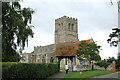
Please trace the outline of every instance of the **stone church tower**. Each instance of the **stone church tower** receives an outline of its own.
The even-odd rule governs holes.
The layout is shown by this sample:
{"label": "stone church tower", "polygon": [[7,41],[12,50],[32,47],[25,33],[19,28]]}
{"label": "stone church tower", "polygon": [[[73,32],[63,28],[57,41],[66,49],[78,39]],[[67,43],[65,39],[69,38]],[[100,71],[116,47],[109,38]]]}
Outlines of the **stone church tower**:
{"label": "stone church tower", "polygon": [[74,42],[79,41],[78,38],[78,20],[74,18],[65,16],[62,17],[55,20],[55,44],[59,43],[70,42]]}

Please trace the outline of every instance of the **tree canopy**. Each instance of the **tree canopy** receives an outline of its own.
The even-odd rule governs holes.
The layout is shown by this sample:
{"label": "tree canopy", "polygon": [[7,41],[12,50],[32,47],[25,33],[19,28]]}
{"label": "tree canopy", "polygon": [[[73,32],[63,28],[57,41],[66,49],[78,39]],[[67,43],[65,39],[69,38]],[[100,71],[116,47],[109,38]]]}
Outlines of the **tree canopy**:
{"label": "tree canopy", "polygon": [[[21,53],[25,46],[25,43],[28,43],[28,39],[29,35],[31,37],[33,37],[33,33],[32,28],[33,26],[31,25],[32,15],[35,12],[30,8],[25,8],[21,9],[21,5],[17,2],[5,2],[7,3],[2,3],[2,61],[5,62],[12,62],[19,61],[20,59],[20,57],[18,53]],[[18,49],[19,46],[19,51]]]}
{"label": "tree canopy", "polygon": [[[120,70],[119,65],[120,67],[120,62],[119,64],[120,58],[116,59],[113,57],[109,57],[109,58],[102,60],[99,61],[95,64],[101,67],[104,67],[106,69],[109,65],[113,63],[114,60],[116,64],[116,69],[119,70]],[[119,55],[118,57],[120,57]]]}
{"label": "tree canopy", "polygon": [[97,61],[101,59],[101,57],[99,55],[99,50],[101,46],[96,46],[98,45],[94,42],[90,42],[90,43],[83,41],[82,41],[80,45],[79,43],[79,47],[77,51],[76,52],[77,57],[79,60],[83,60],[87,59],[91,64],[91,61]]}
{"label": "tree canopy", "polygon": [[106,70],[107,68],[111,63],[109,62],[105,59],[103,60],[101,60],[96,63],[95,64],[101,67],[104,67]]}
{"label": "tree canopy", "polygon": [[119,39],[120,33],[120,29],[118,28],[114,28],[112,29],[113,31],[114,32],[110,33],[109,38],[107,41],[108,41],[109,44],[110,42],[110,46],[114,46],[117,47],[118,43],[120,40]]}

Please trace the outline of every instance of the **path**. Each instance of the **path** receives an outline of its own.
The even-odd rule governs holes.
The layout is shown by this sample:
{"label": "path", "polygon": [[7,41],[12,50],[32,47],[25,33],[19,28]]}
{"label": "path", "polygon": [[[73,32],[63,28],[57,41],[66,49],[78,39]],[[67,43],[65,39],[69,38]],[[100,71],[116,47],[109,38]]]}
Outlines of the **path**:
{"label": "path", "polygon": [[[64,72],[66,71],[61,71],[47,78],[47,80],[52,80],[50,79],[56,80],[57,78],[57,80],[61,78],[64,78],[65,75],[68,75]],[[69,71],[68,74],[71,73],[71,71]]]}
{"label": "path", "polygon": [[101,76],[95,77],[93,78],[120,78],[120,72],[116,72],[116,73],[109,74]]}
{"label": "path", "polygon": [[101,76],[90,78],[85,80],[118,80],[119,77],[120,79],[120,72],[116,72],[116,73],[109,74]]}

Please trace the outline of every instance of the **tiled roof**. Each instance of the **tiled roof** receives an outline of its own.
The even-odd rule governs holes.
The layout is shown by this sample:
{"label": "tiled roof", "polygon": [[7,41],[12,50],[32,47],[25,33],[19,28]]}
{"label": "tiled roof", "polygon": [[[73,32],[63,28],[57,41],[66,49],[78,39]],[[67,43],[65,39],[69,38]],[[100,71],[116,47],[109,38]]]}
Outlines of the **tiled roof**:
{"label": "tiled roof", "polygon": [[[76,51],[78,48],[78,44],[82,43],[80,42],[82,41],[78,41],[76,42],[72,42],[74,43],[70,42],[60,43],[56,44],[56,56],[75,56],[76,55]],[[89,39],[87,40],[81,40],[84,41],[89,42],[93,39]]]}
{"label": "tiled roof", "polygon": [[56,45],[56,56],[75,56],[75,45],[76,47],[75,43],[60,43]]}

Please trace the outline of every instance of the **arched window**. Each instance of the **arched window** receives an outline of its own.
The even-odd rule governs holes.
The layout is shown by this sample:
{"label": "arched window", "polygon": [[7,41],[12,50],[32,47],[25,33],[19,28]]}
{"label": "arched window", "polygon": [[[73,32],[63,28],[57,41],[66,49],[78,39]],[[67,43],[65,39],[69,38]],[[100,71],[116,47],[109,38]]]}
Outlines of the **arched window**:
{"label": "arched window", "polygon": [[45,63],[45,57],[43,55],[42,62],[43,63]]}
{"label": "arched window", "polygon": [[38,62],[40,62],[39,58],[37,61]]}
{"label": "arched window", "polygon": [[72,31],[74,27],[74,24],[72,24]]}
{"label": "arched window", "polygon": [[71,26],[69,22],[68,27],[69,31],[70,30],[70,26]]}
{"label": "arched window", "polygon": [[59,26],[60,28],[60,23]]}

